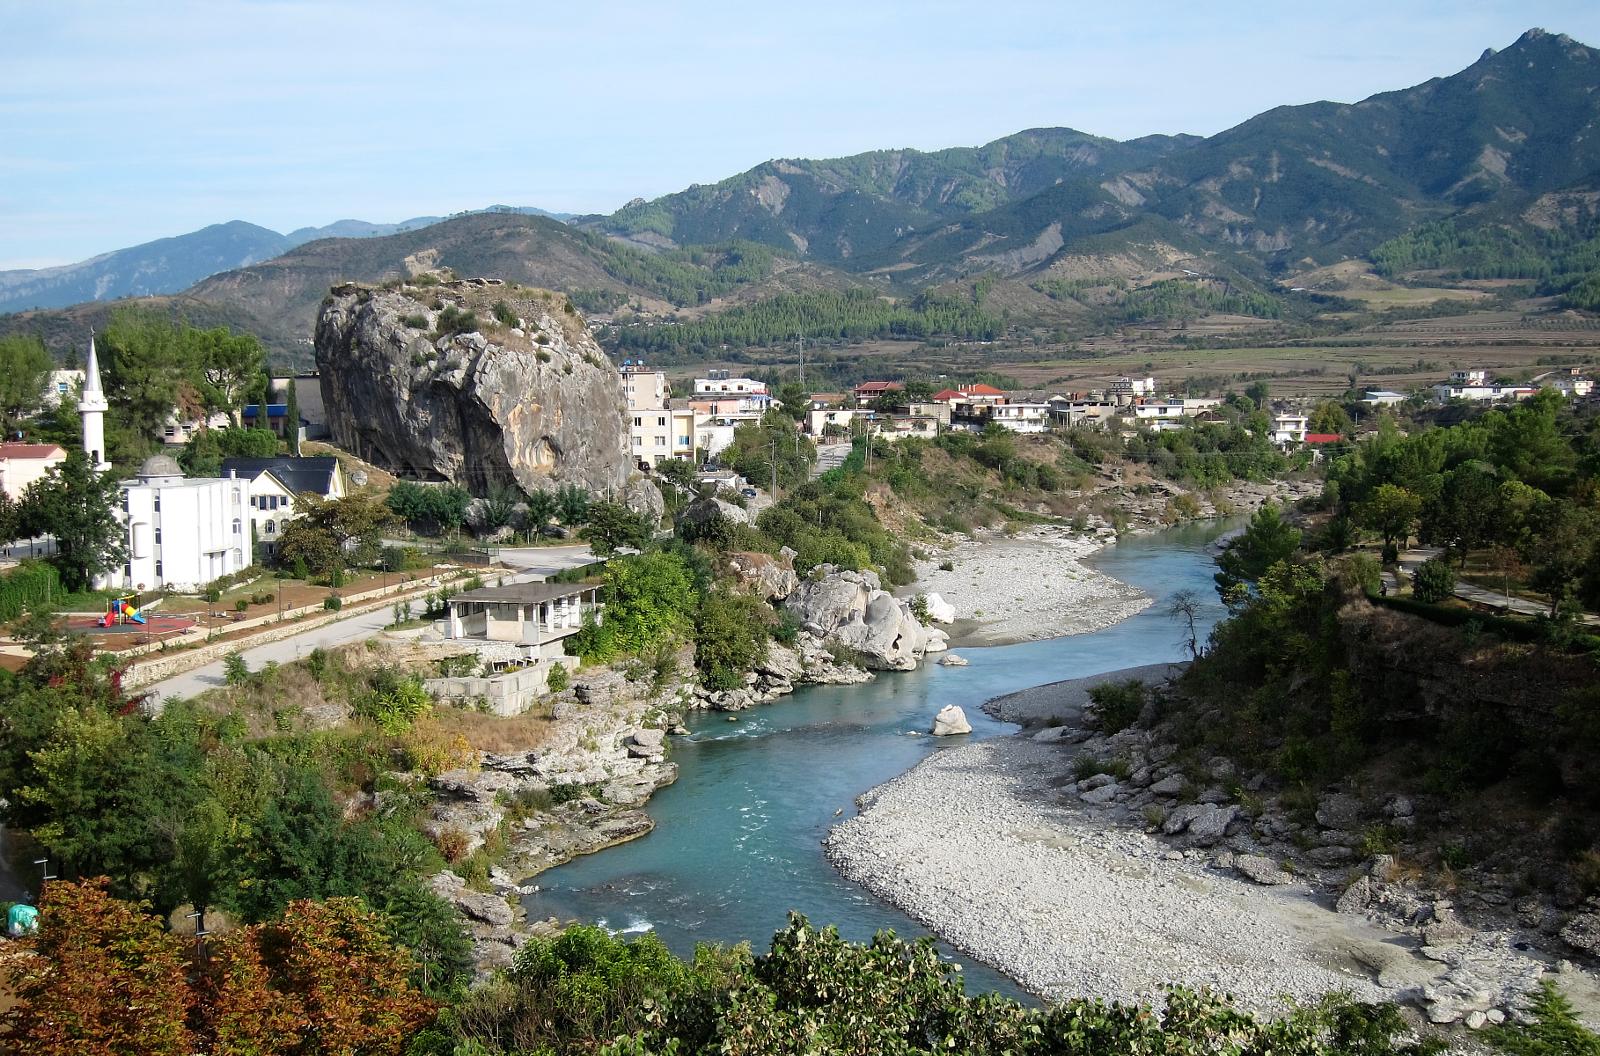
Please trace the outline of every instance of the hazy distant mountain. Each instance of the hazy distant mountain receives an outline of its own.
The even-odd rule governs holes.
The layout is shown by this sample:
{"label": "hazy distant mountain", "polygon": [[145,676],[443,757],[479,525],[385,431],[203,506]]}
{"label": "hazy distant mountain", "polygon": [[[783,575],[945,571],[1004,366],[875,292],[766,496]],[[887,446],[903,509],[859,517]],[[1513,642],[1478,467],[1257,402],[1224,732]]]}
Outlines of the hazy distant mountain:
{"label": "hazy distant mountain", "polygon": [[[241,220],[212,225],[201,230],[106,253],[78,263],[51,268],[0,271],[0,313],[71,305],[82,302],[178,293],[213,274],[275,257],[306,242],[327,238],[369,238],[420,228],[441,222],[445,218],[430,215],[387,225],[346,219],[321,227],[300,228],[286,235]],[[560,217],[532,207],[496,206],[481,211]]]}

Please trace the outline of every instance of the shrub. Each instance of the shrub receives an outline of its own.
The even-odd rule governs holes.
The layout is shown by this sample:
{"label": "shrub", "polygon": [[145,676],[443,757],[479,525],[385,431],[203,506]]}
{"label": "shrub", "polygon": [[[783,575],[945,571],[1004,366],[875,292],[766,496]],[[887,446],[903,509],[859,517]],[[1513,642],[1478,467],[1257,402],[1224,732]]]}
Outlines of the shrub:
{"label": "shrub", "polygon": [[938,566],[939,570],[949,572],[954,571],[953,561],[945,560],[940,562]]}
{"label": "shrub", "polygon": [[235,611],[241,613],[245,612],[250,603],[248,598],[241,598],[236,600],[234,607]]}
{"label": "shrub", "polygon": [[1413,581],[1413,594],[1420,601],[1432,604],[1440,603],[1453,596],[1456,581],[1454,571],[1446,559],[1435,557],[1423,563],[1416,571]]}
{"label": "shrub", "polygon": [[370,690],[356,699],[354,709],[356,713],[370,719],[384,732],[390,734],[402,733],[409,729],[412,721],[432,708],[434,702],[419,679],[413,676],[401,679],[391,669],[381,669],[372,677]]}
{"label": "shrub", "polygon": [[343,602],[341,597],[335,594],[331,594],[324,598],[323,605],[324,609],[330,611],[338,611],[342,609]]}
{"label": "shrub", "polygon": [[733,689],[743,684],[744,675],[764,656],[769,638],[770,607],[761,599],[750,595],[717,592],[706,595],[700,607],[696,622],[696,663],[706,687],[718,690]]}
{"label": "shrub", "polygon": [[426,316],[420,313],[413,313],[402,316],[401,321],[404,325],[412,329],[423,330],[427,329],[428,325],[428,321]]}
{"label": "shrub", "polygon": [[548,691],[552,693],[559,693],[567,689],[570,683],[570,679],[567,668],[561,664],[556,664],[548,674],[546,683]]}
{"label": "shrub", "polygon": [[516,328],[519,322],[517,315],[506,301],[502,299],[495,302],[492,308],[492,313],[495,319],[502,325],[508,328]]}
{"label": "shrub", "polygon": [[448,864],[455,865],[462,861],[469,852],[470,839],[466,833],[457,828],[449,828],[440,832],[435,841],[440,854]]}
{"label": "shrub", "polygon": [[925,594],[918,594],[912,598],[908,604],[909,611],[919,622],[925,625],[931,622],[929,604]]}
{"label": "shrub", "polygon": [[1143,683],[1137,679],[1123,682],[1109,682],[1098,685],[1089,690],[1092,711],[1092,715],[1102,732],[1109,734],[1120,732],[1136,722],[1145,702],[1145,691]]}
{"label": "shrub", "polygon": [[204,600],[209,603],[214,604],[221,600],[222,592],[220,588],[213,586],[207,588],[203,594]]}
{"label": "shrub", "polygon": [[448,306],[438,314],[435,333],[442,336],[471,332],[477,330],[479,325],[475,315],[469,311],[463,311],[453,306]]}
{"label": "shrub", "polygon": [[251,673],[247,663],[241,652],[235,650],[228,653],[223,657],[224,675],[224,680],[227,685],[232,686],[240,685],[248,681]]}

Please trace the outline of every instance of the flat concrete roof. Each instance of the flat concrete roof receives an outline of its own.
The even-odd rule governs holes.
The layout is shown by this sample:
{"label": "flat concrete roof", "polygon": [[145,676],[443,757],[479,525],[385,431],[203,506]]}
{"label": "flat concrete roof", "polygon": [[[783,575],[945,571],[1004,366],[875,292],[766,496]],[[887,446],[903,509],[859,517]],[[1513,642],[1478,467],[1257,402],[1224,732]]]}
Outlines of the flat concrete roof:
{"label": "flat concrete roof", "polygon": [[602,584],[597,579],[575,583],[560,583],[534,582],[482,588],[454,595],[450,603],[474,602],[507,604],[538,604],[559,599],[575,597],[598,589]]}

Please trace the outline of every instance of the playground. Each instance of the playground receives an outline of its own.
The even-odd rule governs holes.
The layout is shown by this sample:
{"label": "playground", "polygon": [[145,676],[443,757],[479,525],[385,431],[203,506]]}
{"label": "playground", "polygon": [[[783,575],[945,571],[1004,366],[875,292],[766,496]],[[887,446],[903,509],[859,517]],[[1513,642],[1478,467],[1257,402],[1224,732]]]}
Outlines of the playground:
{"label": "playground", "polygon": [[108,650],[116,650],[151,641],[163,641],[182,634],[196,626],[198,621],[191,615],[164,615],[146,611],[139,606],[135,595],[129,594],[108,599],[105,613],[99,616],[77,616],[68,618],[67,629],[70,633],[95,635],[97,647]]}

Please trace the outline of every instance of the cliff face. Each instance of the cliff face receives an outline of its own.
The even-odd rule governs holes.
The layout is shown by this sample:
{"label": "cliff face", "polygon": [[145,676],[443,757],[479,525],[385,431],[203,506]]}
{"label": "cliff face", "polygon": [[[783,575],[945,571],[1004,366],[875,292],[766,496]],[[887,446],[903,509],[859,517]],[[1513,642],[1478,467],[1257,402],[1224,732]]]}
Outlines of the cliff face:
{"label": "cliff face", "polygon": [[[354,284],[335,287],[320,310],[314,343],[322,390],[335,442],[361,457],[398,474],[453,481],[480,495],[497,485],[514,485],[529,491],[575,483],[595,495],[623,497],[630,474],[625,408],[618,373],[561,295],[478,279],[386,289]],[[464,332],[434,336],[442,318],[471,312],[476,321]],[[513,315],[514,326],[495,317]]]}

